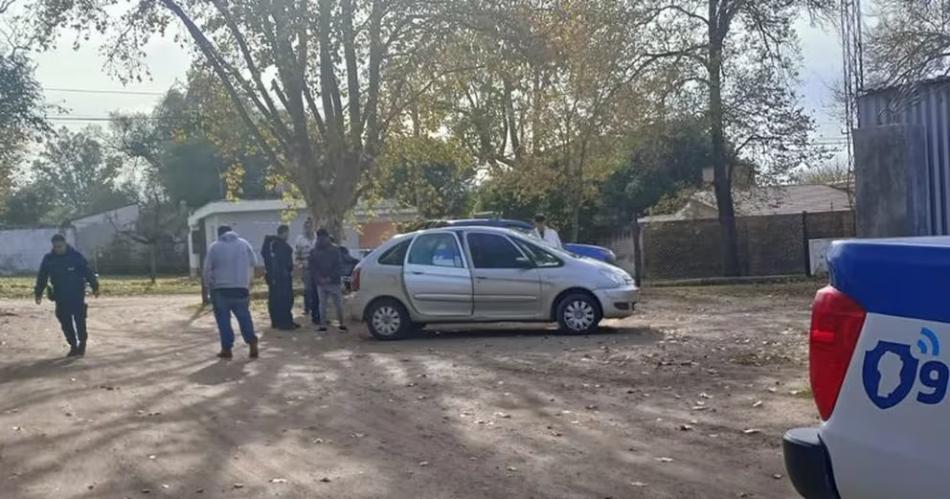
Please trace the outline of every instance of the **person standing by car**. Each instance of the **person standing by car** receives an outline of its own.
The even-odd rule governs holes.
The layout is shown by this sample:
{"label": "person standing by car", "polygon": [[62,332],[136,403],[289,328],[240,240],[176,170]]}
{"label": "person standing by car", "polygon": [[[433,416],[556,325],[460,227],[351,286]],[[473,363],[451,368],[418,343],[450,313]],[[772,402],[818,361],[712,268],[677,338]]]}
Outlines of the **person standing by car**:
{"label": "person standing by car", "polygon": [[51,252],[45,255],[40,266],[36,281],[34,292],[37,305],[42,302],[42,297],[49,283],[53,284],[50,299],[55,302],[55,313],[70,348],[67,357],[84,356],[86,349],[88,336],[86,327],[87,307],[85,303],[86,283],[90,286],[95,297],[99,297],[99,284],[96,276],[89,268],[86,259],[67,243],[64,235],[56,234],[51,238],[52,248]]}
{"label": "person standing by car", "polygon": [[312,323],[319,324],[319,314],[317,301],[317,293],[313,284],[308,260],[311,253],[316,243],[316,239],[314,231],[312,218],[308,217],[304,224],[304,232],[295,240],[295,256],[300,272],[304,290],[304,315],[310,314]]}
{"label": "person standing by car", "polygon": [[272,327],[283,330],[292,330],[301,327],[293,321],[293,281],[292,274],[294,266],[293,250],[287,242],[290,228],[286,225],[280,225],[277,230],[277,236],[266,236],[262,252],[265,264],[265,275],[268,288],[268,308]]}
{"label": "person standing by car", "polygon": [[234,340],[234,333],[231,323],[231,314],[237,319],[243,339],[249,346],[251,359],[258,358],[258,339],[255,333],[249,306],[250,302],[250,286],[256,259],[255,253],[250,244],[227,226],[219,226],[218,231],[219,238],[209,247],[204,269],[204,279],[211,294],[213,308],[220,335],[221,351],[217,357],[224,359],[231,359]]}
{"label": "person standing by car", "polygon": [[347,329],[343,312],[342,301],[342,288],[343,260],[341,250],[332,243],[329,233],[321,228],[317,233],[317,242],[309,257],[309,267],[318,296],[320,312],[319,332],[326,332],[328,320],[327,313],[327,300],[332,300],[339,323],[339,331],[344,333]]}
{"label": "person standing by car", "polygon": [[554,247],[558,248],[562,248],[562,243],[556,230],[548,226],[547,227],[546,218],[544,214],[537,214],[534,218],[535,231],[541,240]]}

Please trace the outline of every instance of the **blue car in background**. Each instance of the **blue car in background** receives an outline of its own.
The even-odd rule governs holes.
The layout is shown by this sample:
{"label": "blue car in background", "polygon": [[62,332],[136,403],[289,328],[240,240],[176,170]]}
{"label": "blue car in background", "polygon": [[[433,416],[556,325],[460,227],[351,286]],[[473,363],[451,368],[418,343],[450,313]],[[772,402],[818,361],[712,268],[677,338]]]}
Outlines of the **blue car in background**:
{"label": "blue car in background", "polygon": [[[479,218],[475,219],[451,220],[432,221],[425,223],[423,228],[446,227],[482,226],[506,228],[527,234],[535,234],[535,229],[531,223],[518,220],[494,218]],[[564,243],[562,248],[574,254],[616,265],[616,255],[610,249],[595,245]]]}

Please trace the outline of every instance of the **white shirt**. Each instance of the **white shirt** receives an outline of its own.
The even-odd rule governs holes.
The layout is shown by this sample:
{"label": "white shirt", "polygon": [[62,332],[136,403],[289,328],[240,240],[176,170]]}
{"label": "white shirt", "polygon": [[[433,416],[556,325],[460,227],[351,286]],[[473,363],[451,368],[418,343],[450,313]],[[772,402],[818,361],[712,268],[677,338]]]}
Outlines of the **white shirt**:
{"label": "white shirt", "polygon": [[295,259],[302,267],[306,268],[309,255],[311,251],[316,243],[316,237],[308,238],[304,235],[299,235],[295,242]]}
{"label": "white shirt", "polygon": [[535,230],[539,238],[548,244],[552,246],[557,248],[561,248],[562,244],[557,231],[550,227],[546,227],[542,235],[540,230],[536,228]]}

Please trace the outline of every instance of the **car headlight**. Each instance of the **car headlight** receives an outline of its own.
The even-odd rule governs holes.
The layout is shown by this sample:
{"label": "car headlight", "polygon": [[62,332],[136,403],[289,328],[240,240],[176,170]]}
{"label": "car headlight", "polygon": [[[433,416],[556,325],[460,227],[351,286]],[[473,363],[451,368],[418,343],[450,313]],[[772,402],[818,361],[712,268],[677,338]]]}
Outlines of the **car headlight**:
{"label": "car headlight", "polygon": [[613,270],[601,269],[599,273],[615,287],[620,287],[628,285],[633,282],[632,278],[625,272],[618,270]]}

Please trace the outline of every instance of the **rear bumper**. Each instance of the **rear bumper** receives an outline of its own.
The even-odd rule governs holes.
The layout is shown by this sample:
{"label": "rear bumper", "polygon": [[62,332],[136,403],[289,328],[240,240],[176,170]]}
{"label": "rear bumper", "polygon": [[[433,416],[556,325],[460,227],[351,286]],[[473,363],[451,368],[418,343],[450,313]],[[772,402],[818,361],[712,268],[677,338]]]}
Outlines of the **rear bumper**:
{"label": "rear bumper", "polygon": [[612,289],[602,289],[594,292],[600,303],[603,310],[603,314],[604,318],[611,319],[628,317],[633,314],[635,304],[639,298],[639,289],[633,285],[624,287]]}
{"label": "rear bumper", "polygon": [[786,468],[791,482],[800,495],[807,499],[840,499],[834,481],[830,458],[826,448],[819,436],[818,428],[800,428],[788,431],[783,438],[783,449]]}

